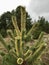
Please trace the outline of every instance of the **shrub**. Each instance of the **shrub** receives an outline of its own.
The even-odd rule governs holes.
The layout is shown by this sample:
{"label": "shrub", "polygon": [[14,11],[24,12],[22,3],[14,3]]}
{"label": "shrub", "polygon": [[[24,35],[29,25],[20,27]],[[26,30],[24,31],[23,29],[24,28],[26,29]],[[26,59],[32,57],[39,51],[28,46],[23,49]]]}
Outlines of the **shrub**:
{"label": "shrub", "polygon": [[[32,35],[32,32],[34,32],[34,28],[36,28],[37,23],[33,25],[33,26],[27,34],[26,33],[26,26],[25,28],[26,24],[25,25],[26,21],[26,13],[24,8],[24,11],[22,7],[21,10],[21,32],[19,29],[17,23],[16,17],[14,16],[12,16],[12,22],[15,28],[16,34],[18,35],[15,36],[11,30],[8,30],[8,34],[10,35],[10,41],[11,39],[10,43],[15,45],[13,46],[11,46],[7,45],[7,41],[6,43],[1,34],[0,35],[0,40],[6,49],[7,51],[7,53],[3,54],[5,55],[1,57],[3,58],[2,65],[34,65],[39,58],[40,61],[41,57],[41,56],[46,48],[46,46],[44,42],[43,41],[43,34],[44,34],[42,31],[39,37],[37,42],[32,46],[31,45],[31,49],[29,45],[29,47],[26,47],[26,45],[28,42],[28,41],[31,41],[32,37],[31,36],[29,40],[28,39],[27,42],[25,41],[28,37]],[[36,64],[38,65],[40,63]],[[25,32],[24,34],[22,33]],[[27,50],[24,49],[26,48]],[[2,55],[1,52],[0,54]],[[9,48],[10,48],[10,49],[9,50]],[[2,51],[2,53],[3,53],[3,52]]]}

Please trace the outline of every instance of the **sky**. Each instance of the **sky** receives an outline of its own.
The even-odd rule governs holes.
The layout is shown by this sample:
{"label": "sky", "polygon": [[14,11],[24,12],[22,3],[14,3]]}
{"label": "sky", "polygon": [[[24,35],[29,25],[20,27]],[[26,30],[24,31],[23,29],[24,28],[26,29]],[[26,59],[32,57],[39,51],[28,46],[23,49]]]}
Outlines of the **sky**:
{"label": "sky", "polygon": [[7,11],[12,11],[14,8],[15,10],[17,6],[21,5],[26,7],[26,9],[31,17],[33,21],[34,20],[36,19],[37,20],[39,16],[44,16],[46,20],[48,20],[49,22],[49,0],[0,0],[0,15]]}

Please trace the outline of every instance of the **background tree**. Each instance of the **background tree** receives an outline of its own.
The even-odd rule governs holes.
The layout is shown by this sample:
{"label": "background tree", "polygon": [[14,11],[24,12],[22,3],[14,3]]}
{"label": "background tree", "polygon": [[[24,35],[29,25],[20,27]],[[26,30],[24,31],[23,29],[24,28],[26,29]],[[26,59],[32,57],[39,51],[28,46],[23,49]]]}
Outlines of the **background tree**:
{"label": "background tree", "polygon": [[11,19],[11,13],[9,11],[1,15],[1,20],[0,18],[1,24],[1,28],[7,29],[9,27]]}
{"label": "background tree", "polygon": [[49,33],[49,22],[47,20],[46,21],[44,17],[39,17],[39,20],[36,22],[39,22],[39,28],[43,31],[47,33]]}
{"label": "background tree", "polygon": [[11,13],[8,11],[6,12],[5,13],[1,15],[0,22],[0,32],[4,37],[7,36],[6,30],[13,27],[11,21]]}
{"label": "background tree", "polygon": [[[0,30],[3,29],[4,29],[6,35],[6,30],[8,29],[12,29],[13,30],[14,29],[13,25],[11,21],[11,16],[14,15],[15,15],[17,19],[17,23],[20,30],[21,26],[20,23],[21,25],[21,17],[20,8],[23,7],[21,8],[26,9],[22,6],[18,6],[16,9],[11,11],[12,12],[8,11],[1,15],[0,22],[1,22],[0,25]],[[32,22],[30,16],[29,17],[28,12],[26,12],[26,23],[27,21],[26,26],[28,32],[31,27],[32,27],[32,23],[30,22]],[[2,33],[1,32],[1,34],[2,34]],[[4,36],[4,33],[3,34]]]}
{"label": "background tree", "polygon": [[42,32],[40,31],[43,31],[49,34],[49,22],[47,20],[46,21],[44,17],[39,17],[39,18],[36,22],[40,23],[39,24],[39,25],[35,31],[33,35],[34,39],[37,39],[38,38],[40,33]]}
{"label": "background tree", "polygon": [[[21,25],[21,14],[20,10],[21,12],[21,7],[22,7],[24,11],[25,7],[21,6],[18,6],[15,11],[13,10],[12,9],[12,14],[16,16],[17,18],[17,23],[20,30],[21,26],[20,23]],[[30,16],[26,10],[26,28],[28,32],[32,26],[32,20]]]}

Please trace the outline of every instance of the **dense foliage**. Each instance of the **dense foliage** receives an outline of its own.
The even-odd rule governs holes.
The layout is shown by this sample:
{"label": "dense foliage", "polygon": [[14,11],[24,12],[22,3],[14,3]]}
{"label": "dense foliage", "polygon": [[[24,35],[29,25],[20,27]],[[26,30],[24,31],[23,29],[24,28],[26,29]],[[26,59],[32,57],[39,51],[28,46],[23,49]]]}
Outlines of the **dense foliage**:
{"label": "dense foliage", "polygon": [[39,18],[36,22],[40,23],[39,24],[38,28],[36,29],[33,35],[34,35],[34,39],[36,39],[40,36],[38,35],[42,32],[41,31],[47,32],[45,33],[49,34],[49,22],[47,20],[46,21],[44,17],[39,17]]}
{"label": "dense foliage", "polygon": [[[5,37],[7,35],[6,31],[8,29],[9,29],[13,30],[14,28],[11,20],[11,16],[14,15],[17,17],[17,23],[20,30],[21,24],[20,26],[21,20],[20,22],[21,18],[20,9],[22,7],[24,9],[22,6],[18,6],[18,8],[15,8],[17,9],[10,11],[12,12],[8,11],[4,13],[0,16],[0,30],[1,34]],[[30,17],[27,11],[26,14],[26,27],[28,32],[32,26],[32,23],[30,22],[32,22]],[[3,32],[2,33],[2,29],[5,31]],[[5,32],[6,35],[4,35],[4,33]]]}

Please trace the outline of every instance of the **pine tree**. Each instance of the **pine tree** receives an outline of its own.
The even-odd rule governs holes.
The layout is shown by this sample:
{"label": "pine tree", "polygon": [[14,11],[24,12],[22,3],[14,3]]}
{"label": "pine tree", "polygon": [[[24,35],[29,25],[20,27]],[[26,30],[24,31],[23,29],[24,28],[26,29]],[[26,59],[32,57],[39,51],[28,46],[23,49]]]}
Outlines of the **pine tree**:
{"label": "pine tree", "polygon": [[[21,32],[19,29],[17,24],[17,20],[15,16],[12,16],[12,22],[15,29],[14,30],[16,34],[12,34],[14,33],[10,30],[7,31],[10,36],[11,42],[10,40],[11,45],[7,45],[6,43],[1,34],[0,35],[0,40],[6,49],[7,51],[7,53],[1,52],[0,53],[2,56],[3,61],[2,59],[2,65],[36,65],[36,61],[38,60],[41,61],[41,55],[43,54],[46,47],[46,45],[43,41],[43,38],[44,32],[41,32],[40,36],[39,37],[39,38],[35,44],[34,42],[34,45],[30,47],[29,45],[27,48],[26,43],[27,45],[29,40],[30,42],[33,38],[33,36],[32,35],[35,30],[37,25],[40,25],[37,23],[35,23],[32,27],[28,33],[26,33],[26,13],[25,8],[21,8]],[[39,63],[38,62],[38,64],[39,64]]]}

